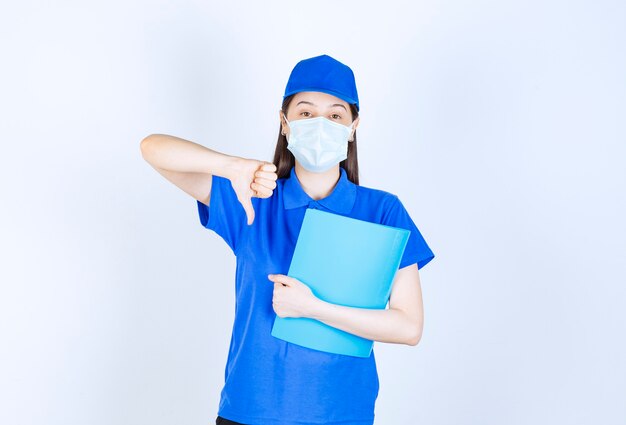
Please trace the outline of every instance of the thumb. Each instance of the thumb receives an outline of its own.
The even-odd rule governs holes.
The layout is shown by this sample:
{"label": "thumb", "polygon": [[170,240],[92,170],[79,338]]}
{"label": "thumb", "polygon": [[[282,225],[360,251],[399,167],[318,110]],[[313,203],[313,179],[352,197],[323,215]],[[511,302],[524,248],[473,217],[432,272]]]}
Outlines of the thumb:
{"label": "thumb", "polygon": [[252,224],[255,218],[255,213],[254,208],[251,201],[251,196],[246,196],[241,203],[245,211],[247,218],[247,224],[250,225]]}
{"label": "thumb", "polygon": [[278,283],[283,284],[281,285],[286,286],[282,281],[281,276],[276,274],[268,274],[268,280],[272,281],[274,284],[275,285]]}
{"label": "thumb", "polygon": [[293,279],[290,277],[286,275],[282,274],[270,274],[269,273],[268,278],[276,283],[280,283],[284,286],[289,286],[289,287],[294,285]]}

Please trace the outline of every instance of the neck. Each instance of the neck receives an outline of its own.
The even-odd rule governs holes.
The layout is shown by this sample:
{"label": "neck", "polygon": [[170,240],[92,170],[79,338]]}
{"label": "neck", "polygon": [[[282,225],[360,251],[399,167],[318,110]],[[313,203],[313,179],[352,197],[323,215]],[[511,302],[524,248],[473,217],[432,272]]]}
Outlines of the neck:
{"label": "neck", "polygon": [[322,173],[311,172],[303,168],[296,161],[295,168],[295,173],[305,193],[315,200],[319,200],[328,196],[333,190],[339,179],[340,175],[339,164]]}

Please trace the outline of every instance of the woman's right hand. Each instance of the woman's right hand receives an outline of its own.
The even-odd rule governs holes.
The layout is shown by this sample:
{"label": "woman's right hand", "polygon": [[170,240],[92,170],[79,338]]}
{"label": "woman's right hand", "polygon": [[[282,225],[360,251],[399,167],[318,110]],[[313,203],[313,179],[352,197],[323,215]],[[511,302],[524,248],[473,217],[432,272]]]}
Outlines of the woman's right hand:
{"label": "woman's right hand", "polygon": [[270,162],[244,158],[240,158],[230,177],[231,183],[239,201],[242,205],[246,213],[248,226],[252,224],[255,218],[255,214],[251,199],[252,197],[267,198],[271,197],[276,186],[277,175],[276,172],[276,166]]}

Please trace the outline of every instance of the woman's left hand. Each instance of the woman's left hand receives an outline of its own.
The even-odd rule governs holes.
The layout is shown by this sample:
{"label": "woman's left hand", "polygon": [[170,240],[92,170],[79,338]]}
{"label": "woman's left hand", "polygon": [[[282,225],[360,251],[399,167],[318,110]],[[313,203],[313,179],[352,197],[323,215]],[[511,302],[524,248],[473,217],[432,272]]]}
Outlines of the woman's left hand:
{"label": "woman's left hand", "polygon": [[274,289],[272,303],[274,310],[279,317],[309,317],[319,299],[315,296],[307,285],[297,279],[281,274],[269,274],[268,279],[274,282]]}

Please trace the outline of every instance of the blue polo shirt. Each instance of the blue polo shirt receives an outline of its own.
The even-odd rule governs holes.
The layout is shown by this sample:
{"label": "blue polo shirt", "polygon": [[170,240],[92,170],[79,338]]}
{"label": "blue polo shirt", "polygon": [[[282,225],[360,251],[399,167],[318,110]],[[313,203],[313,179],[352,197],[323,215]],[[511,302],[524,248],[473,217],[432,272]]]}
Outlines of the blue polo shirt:
{"label": "blue polo shirt", "polygon": [[374,352],[367,358],[328,353],[304,347],[273,337],[271,330],[276,315],[272,306],[274,283],[268,279],[267,274],[287,274],[306,208],[318,209],[358,219],[404,228],[411,232],[399,269],[416,263],[420,269],[435,257],[397,196],[388,192],[356,185],[349,180],[344,169],[340,166],[340,179],[329,196],[315,201],[305,193],[292,166],[289,177],[278,179],[271,198],[252,198],[255,215],[254,223],[248,227],[245,212],[228,179],[213,174],[209,208],[197,200],[200,221],[203,226],[216,232],[228,245],[236,257],[235,290],[236,294],[235,315],[225,373],[225,382],[221,392],[218,415],[243,424],[264,425],[372,425],[379,384]]}

